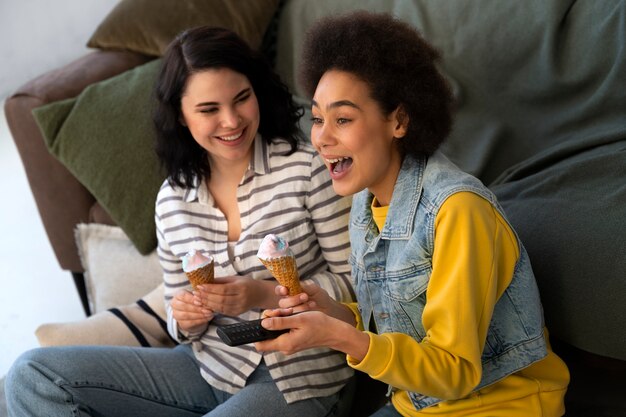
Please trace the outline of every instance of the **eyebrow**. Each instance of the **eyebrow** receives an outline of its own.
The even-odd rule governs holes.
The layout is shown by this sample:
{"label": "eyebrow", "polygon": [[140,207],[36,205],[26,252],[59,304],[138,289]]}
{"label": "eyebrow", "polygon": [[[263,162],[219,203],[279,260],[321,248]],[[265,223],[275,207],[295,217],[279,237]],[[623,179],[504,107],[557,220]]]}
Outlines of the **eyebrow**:
{"label": "eyebrow", "polygon": [[[348,100],[338,100],[340,101],[333,102],[329,104],[326,106],[327,110],[344,106],[348,106],[360,110],[360,107],[354,103]],[[312,104],[312,106],[318,107],[319,108],[320,107],[318,103],[314,100],[311,100]]]}
{"label": "eyebrow", "polygon": [[[242,90],[237,94],[234,96],[233,101],[237,100],[246,94],[251,92],[251,87],[247,87]],[[212,106],[219,105],[219,102],[203,102],[195,104],[195,107],[199,107]]]}

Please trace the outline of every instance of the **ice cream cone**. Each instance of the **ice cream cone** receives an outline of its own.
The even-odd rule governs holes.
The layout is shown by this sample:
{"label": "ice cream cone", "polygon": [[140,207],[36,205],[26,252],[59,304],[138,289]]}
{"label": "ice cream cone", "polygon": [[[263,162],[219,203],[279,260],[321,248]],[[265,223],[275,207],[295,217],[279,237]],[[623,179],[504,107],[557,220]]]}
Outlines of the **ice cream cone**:
{"label": "ice cream cone", "polygon": [[264,265],[272,274],[279,284],[286,287],[289,291],[290,296],[303,292],[300,285],[299,276],[295,259],[295,257],[291,255],[292,256],[283,256],[276,258],[265,258],[267,259],[259,258]]}
{"label": "ice cream cone", "polygon": [[198,285],[211,283],[214,279],[214,259],[206,253],[203,253],[195,249],[192,249],[185,254],[182,258],[182,268],[189,280],[194,290],[196,290]]}
{"label": "ice cream cone", "polygon": [[211,262],[199,268],[186,272],[186,274],[194,290],[197,289],[198,284],[199,285],[212,283],[214,279],[214,263],[212,260]]}

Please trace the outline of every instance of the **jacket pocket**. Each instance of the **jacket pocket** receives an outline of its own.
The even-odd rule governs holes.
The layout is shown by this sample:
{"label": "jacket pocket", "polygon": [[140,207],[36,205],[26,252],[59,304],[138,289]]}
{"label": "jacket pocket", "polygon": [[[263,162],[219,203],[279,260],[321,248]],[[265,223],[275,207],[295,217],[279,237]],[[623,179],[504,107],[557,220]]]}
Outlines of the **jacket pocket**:
{"label": "jacket pocket", "polygon": [[420,341],[425,337],[425,330],[422,324],[422,317],[423,311],[426,301],[426,291],[430,275],[430,267],[411,267],[387,276],[385,291],[388,305],[388,309],[391,313],[390,322],[393,331],[405,333]]}

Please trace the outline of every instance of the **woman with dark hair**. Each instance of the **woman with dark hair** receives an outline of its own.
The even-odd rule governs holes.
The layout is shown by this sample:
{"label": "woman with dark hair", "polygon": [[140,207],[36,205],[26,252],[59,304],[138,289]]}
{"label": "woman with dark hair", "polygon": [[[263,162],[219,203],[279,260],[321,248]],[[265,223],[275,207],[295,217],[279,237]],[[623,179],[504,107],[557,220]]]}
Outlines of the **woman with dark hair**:
{"label": "woman with dark hair", "polygon": [[[12,416],[54,415],[145,416],[304,417],[341,416],[351,398],[352,369],[347,365],[343,354],[324,347],[288,357],[279,352],[259,353],[252,345],[230,346],[221,341],[215,330],[220,326],[260,318],[264,309],[279,307],[275,281],[256,256],[261,241],[268,233],[276,234],[287,240],[295,256],[302,284],[313,283],[341,301],[353,300],[348,264],[349,244],[347,229],[350,200],[334,193],[329,175],[311,144],[301,140],[298,124],[301,113],[290,94],[262,57],[232,32],[220,28],[199,27],[180,34],[166,50],[156,87],[157,106],[154,115],[157,137],[157,153],[168,174],[156,200],[157,249],[164,276],[168,331],[180,344],[174,349],[108,347],[70,347],[39,349],[28,352],[17,360],[8,377],[9,408]],[[206,253],[214,259],[215,281],[193,289],[182,267],[181,257],[193,250]]]}
{"label": "woman with dark hair", "polygon": [[[170,184],[182,187],[193,186],[195,179],[205,177],[209,180],[211,172],[209,153],[194,137],[188,126],[181,122],[184,115],[181,101],[188,87],[188,82],[196,74],[212,69],[230,70],[245,77],[251,88],[252,100],[257,103],[258,120],[254,129],[248,129],[247,135],[253,139],[258,132],[262,141],[268,144],[278,141],[288,143],[289,153],[296,151],[301,140],[305,138],[298,127],[298,123],[304,111],[293,102],[291,94],[271,68],[262,54],[249,48],[245,42],[229,31],[208,27],[200,27],[180,34],[170,45],[166,53],[156,88],[157,106],[154,116],[157,140],[157,153],[167,171]],[[203,106],[207,109],[196,110],[205,114],[217,106]]]}
{"label": "woman with dark hair", "polygon": [[376,412],[374,416],[559,416],[564,414],[563,399],[569,379],[567,367],[551,350],[543,320],[542,307],[528,255],[493,194],[479,180],[460,170],[437,150],[452,128],[453,96],[436,67],[438,54],[411,26],[388,15],[359,12],[320,21],[310,29],[304,45],[300,79],[312,98],[312,141],[329,170],[335,190],[341,195],[354,195],[350,218],[351,264],[358,303],[343,303],[332,300],[324,290],[314,286],[305,288],[306,295],[288,296],[284,288],[276,287],[282,309],[267,311],[263,326],[271,330],[290,329],[289,333],[255,344],[259,351],[299,352],[314,347],[326,346],[346,353],[350,366],[390,385],[391,402]]}

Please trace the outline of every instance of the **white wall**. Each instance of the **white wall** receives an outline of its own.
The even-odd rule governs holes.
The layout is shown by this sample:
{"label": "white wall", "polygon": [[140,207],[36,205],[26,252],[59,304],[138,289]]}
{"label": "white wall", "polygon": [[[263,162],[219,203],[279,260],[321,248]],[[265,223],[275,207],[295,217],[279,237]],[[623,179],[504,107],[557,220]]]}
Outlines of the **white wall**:
{"label": "white wall", "polygon": [[[28,349],[38,346],[34,330],[44,322],[64,322],[81,320],[85,316],[69,272],[60,269],[42,225],[20,160],[7,126],[2,107],[4,99],[21,85],[40,74],[63,65],[89,52],[85,44],[98,25],[115,5],[118,0],[0,0],[0,189],[11,198],[11,204],[0,209],[0,279],[3,289],[0,293],[0,378],[4,376],[17,356]],[[37,268],[25,272],[34,255],[37,259]],[[0,409],[0,416],[5,415]]]}
{"label": "white wall", "polygon": [[98,25],[116,4],[118,0],[0,0],[0,102],[20,86],[31,79],[47,71],[63,65],[89,52],[86,43]]}

